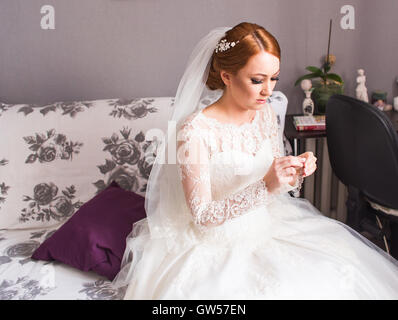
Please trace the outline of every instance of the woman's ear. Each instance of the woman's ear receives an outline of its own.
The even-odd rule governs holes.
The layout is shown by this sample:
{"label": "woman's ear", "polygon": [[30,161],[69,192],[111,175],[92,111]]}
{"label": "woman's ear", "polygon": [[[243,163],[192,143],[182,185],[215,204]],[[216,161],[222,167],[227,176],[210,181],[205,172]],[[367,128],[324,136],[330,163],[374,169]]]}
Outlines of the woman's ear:
{"label": "woman's ear", "polygon": [[225,86],[229,86],[231,81],[231,74],[225,71],[221,70],[220,73],[221,78],[225,85]]}

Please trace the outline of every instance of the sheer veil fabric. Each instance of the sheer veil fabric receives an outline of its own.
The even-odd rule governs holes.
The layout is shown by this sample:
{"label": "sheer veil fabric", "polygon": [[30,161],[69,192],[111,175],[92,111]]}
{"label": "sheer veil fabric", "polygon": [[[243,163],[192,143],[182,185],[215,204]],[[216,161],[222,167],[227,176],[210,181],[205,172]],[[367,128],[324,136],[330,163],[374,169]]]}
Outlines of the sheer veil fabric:
{"label": "sheer veil fabric", "polygon": [[205,85],[210,67],[210,59],[219,41],[231,27],[220,27],[212,30],[198,42],[190,56],[186,68],[178,86],[174,102],[174,110],[171,117],[168,121],[168,131],[165,138],[160,142],[147,184],[145,207],[147,218],[135,224],[131,233],[127,238],[125,255],[122,261],[121,270],[112,283],[116,287],[127,285],[134,271],[135,266],[141,258],[143,247],[148,239],[164,239],[170,251],[176,245],[175,240],[177,235],[176,230],[180,230],[190,222],[188,214],[181,214],[188,211],[181,183],[179,179],[176,157],[176,134],[184,119],[198,109],[200,100],[206,89]]}

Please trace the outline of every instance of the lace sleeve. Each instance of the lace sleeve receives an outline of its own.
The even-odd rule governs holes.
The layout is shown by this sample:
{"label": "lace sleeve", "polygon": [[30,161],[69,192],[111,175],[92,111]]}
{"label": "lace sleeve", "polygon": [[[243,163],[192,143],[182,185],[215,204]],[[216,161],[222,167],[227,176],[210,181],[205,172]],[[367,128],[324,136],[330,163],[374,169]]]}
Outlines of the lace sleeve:
{"label": "lace sleeve", "polygon": [[212,200],[209,165],[209,155],[208,148],[201,134],[192,130],[188,127],[184,127],[179,134],[178,142],[177,146],[178,154],[177,158],[180,178],[182,183],[186,201],[194,220],[197,225],[204,226],[220,225],[229,219],[242,215],[249,209],[271,202],[274,196],[268,193],[266,187],[265,182],[261,179],[239,191],[221,200]]}
{"label": "lace sleeve", "polygon": [[[284,153],[282,154],[281,146],[282,142],[282,138],[280,134],[277,118],[275,112],[271,106],[268,109],[269,128],[271,142],[273,153],[274,158],[276,158],[284,156]],[[303,177],[300,175],[298,175],[295,181],[294,185],[286,184],[280,192],[288,192],[293,190],[295,192],[299,192],[302,186],[303,181]]]}

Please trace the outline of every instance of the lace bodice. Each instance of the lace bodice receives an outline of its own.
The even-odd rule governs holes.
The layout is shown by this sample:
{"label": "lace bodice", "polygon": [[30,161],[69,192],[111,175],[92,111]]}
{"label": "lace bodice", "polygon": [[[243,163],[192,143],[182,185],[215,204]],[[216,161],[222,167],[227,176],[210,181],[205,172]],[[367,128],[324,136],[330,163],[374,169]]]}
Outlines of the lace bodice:
{"label": "lace bodice", "polygon": [[[263,179],[275,157],[282,157],[276,114],[268,103],[263,109],[257,111],[253,120],[240,126],[233,124],[219,122],[217,119],[206,117],[201,110],[195,112],[186,118],[182,124],[177,134],[177,160],[180,178],[182,183],[186,201],[195,223],[201,226],[219,225],[230,219],[241,215],[258,206],[270,204],[278,193],[269,193]],[[279,193],[287,192],[299,187],[300,182],[297,181],[295,186],[285,185]]]}

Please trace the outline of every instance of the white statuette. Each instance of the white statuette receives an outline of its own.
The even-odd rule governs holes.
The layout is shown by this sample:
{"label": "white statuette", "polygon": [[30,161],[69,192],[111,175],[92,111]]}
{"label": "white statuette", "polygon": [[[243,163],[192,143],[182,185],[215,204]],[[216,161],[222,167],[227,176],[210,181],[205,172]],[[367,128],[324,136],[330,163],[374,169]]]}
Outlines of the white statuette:
{"label": "white statuette", "polygon": [[358,85],[356,88],[356,97],[357,99],[368,103],[369,101],[366,85],[365,87],[366,77],[364,74],[364,70],[362,69],[358,69],[357,72],[358,72],[358,76],[356,80],[358,84]]}
{"label": "white statuette", "polygon": [[302,105],[303,114],[306,115],[313,115],[314,109],[314,103],[312,99],[311,98],[311,94],[313,90],[311,80],[307,79],[305,79],[301,81],[301,87],[302,89],[305,93],[306,97],[303,102]]}
{"label": "white statuette", "polygon": [[398,112],[398,96],[396,97],[394,97],[393,104],[393,106],[394,110]]}

